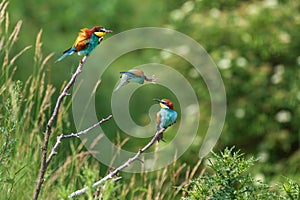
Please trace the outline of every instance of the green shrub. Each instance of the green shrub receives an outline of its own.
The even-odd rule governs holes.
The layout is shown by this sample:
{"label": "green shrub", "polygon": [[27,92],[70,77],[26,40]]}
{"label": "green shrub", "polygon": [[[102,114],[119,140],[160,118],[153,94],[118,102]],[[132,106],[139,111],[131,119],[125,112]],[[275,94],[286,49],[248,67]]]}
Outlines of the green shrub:
{"label": "green shrub", "polygon": [[238,151],[234,152],[234,147],[230,149],[226,148],[224,151],[219,154],[212,152],[212,157],[208,159],[209,163],[209,167],[213,173],[211,174],[206,172],[200,177],[191,181],[183,191],[187,194],[182,199],[188,200],[191,199],[218,199],[222,200],[231,199],[239,199],[243,200],[254,199],[263,199],[261,200],[278,198],[279,196],[278,192],[272,191],[271,187],[254,178],[249,172],[249,168],[253,165],[255,160],[253,158],[245,159],[243,154]]}
{"label": "green shrub", "polygon": [[286,196],[286,199],[297,200],[299,200],[300,198],[300,185],[294,181],[290,179],[286,178],[286,182],[282,184],[282,187]]}

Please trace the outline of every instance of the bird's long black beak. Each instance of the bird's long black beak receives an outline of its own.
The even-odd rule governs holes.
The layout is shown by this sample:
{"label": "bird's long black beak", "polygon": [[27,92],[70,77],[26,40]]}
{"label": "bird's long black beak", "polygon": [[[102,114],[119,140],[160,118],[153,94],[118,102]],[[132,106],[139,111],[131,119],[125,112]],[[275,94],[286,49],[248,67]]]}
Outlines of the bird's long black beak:
{"label": "bird's long black beak", "polygon": [[156,98],[153,99],[153,100],[161,103],[161,100]]}
{"label": "bird's long black beak", "polygon": [[102,30],[107,33],[114,32],[112,30],[102,29]]}

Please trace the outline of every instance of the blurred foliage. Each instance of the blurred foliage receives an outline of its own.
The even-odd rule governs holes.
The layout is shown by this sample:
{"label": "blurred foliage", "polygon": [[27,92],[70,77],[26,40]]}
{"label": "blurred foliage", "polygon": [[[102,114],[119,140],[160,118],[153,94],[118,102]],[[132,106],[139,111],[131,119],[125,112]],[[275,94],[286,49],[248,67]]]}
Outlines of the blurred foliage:
{"label": "blurred foliage", "polygon": [[[300,2],[295,0],[242,0],[200,0],[158,1],[112,0],[76,2],[69,0],[61,1],[11,0],[7,6],[10,14],[6,13],[6,6],[1,5],[0,52],[1,73],[0,77],[0,130],[1,134],[0,157],[0,168],[2,188],[8,191],[7,196],[11,195],[16,183],[30,187],[24,197],[29,199],[37,171],[40,153],[39,149],[45,122],[48,118],[61,87],[70,76],[79,58],[75,55],[57,64],[53,63],[73,42],[79,30],[83,27],[91,27],[95,25],[101,25],[113,30],[115,34],[129,29],[148,26],[167,27],[186,34],[194,39],[205,48],[218,66],[226,87],[227,103],[227,114],[224,128],[216,149],[234,145],[248,155],[258,156],[258,162],[252,167],[255,174],[271,184],[282,179],[282,175],[294,178],[298,183],[300,178],[300,148],[300,109],[299,105],[300,97],[299,84],[300,70]],[[155,61],[172,67],[184,75],[191,84],[199,99],[201,111],[200,129],[194,143],[180,159],[177,164],[187,163],[193,167],[197,161],[199,146],[209,122],[210,112],[210,97],[204,82],[190,64],[174,55],[169,56],[166,60],[160,51],[145,50],[133,52],[120,58],[103,74],[102,82],[110,85],[105,87],[101,84],[95,99],[104,103],[96,105],[101,117],[110,113],[110,99],[113,86],[118,80],[118,72],[143,64]],[[84,186],[88,181],[76,176],[84,174],[87,169],[98,172],[100,177],[105,174],[107,168],[88,156],[80,141],[68,141],[51,166],[53,170],[49,172],[44,190],[56,196],[54,188],[61,188],[59,192],[63,198],[70,192]],[[145,86],[132,96],[130,109],[137,123],[143,125],[149,122],[148,109],[152,104],[153,95],[162,93],[174,98],[175,105],[179,105],[173,92],[154,86]],[[72,132],[74,128],[70,110],[71,102],[67,99],[53,133]],[[122,133],[114,123],[103,125],[103,129],[111,133],[110,137],[113,141],[118,132]],[[286,183],[285,190],[294,196],[296,185]],[[129,150],[138,148],[132,139],[125,148]],[[154,175],[142,184],[154,183]],[[184,180],[182,173],[174,185]],[[150,191],[154,185],[141,187]],[[29,47],[35,43],[34,49]],[[26,176],[22,180],[17,177]],[[89,177],[90,181],[96,177]]]}
{"label": "blurred foliage", "polygon": [[[236,1],[187,1],[179,8],[171,12],[170,19],[172,27],[189,35],[202,44],[217,64],[221,72],[226,89],[227,101],[227,115],[224,129],[219,142],[219,148],[229,145],[234,145],[259,157],[261,164],[261,172],[268,177],[281,171],[295,175],[299,178],[299,169],[300,151],[299,147],[300,141],[300,128],[299,124],[300,116],[300,109],[299,105],[300,97],[299,86],[300,68],[300,15],[299,11],[300,5],[299,1],[282,1],[276,0],[254,1]],[[194,80],[195,87],[198,84]],[[289,167],[285,168],[288,162]]]}

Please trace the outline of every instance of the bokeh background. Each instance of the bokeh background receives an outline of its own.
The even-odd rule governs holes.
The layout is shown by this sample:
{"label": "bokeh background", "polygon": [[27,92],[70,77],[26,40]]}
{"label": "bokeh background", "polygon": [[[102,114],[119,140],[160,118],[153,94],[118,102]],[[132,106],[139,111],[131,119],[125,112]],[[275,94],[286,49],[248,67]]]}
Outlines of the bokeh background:
{"label": "bokeh background", "polygon": [[[94,0],[78,1],[66,0],[62,1],[52,0],[47,1],[31,0],[24,1],[11,0],[8,7],[11,30],[19,19],[23,22],[19,37],[12,51],[16,53],[28,45],[34,45],[31,49],[25,52],[15,63],[17,69],[13,79],[25,82],[37,71],[34,62],[35,50],[34,46],[38,33],[42,29],[42,52],[44,56],[55,53],[45,67],[45,82],[56,88],[52,99],[53,103],[58,96],[62,84],[68,79],[77,66],[79,58],[75,54],[58,63],[54,63],[64,50],[72,44],[79,30],[84,27],[92,27],[96,25],[101,25],[114,31],[113,34],[139,27],[161,27],[170,28],[181,32],[193,38],[206,49],[218,67],[224,81],[227,98],[227,114],[222,134],[214,150],[218,151],[228,146],[235,146],[247,155],[257,157],[258,161],[253,168],[253,173],[268,183],[274,183],[285,176],[300,180],[300,109],[299,105],[300,101],[300,2],[296,0],[214,0],[176,1],[166,0],[162,1],[146,0],[142,1],[130,0],[106,0],[98,1]],[[177,56],[154,50],[142,50],[133,52],[118,59],[105,73],[102,78],[102,82],[111,83],[110,87],[99,86],[97,95],[99,118],[106,116],[110,113],[110,99],[113,88],[119,78],[118,72],[133,68],[139,65],[155,61],[172,67],[181,73],[188,79],[197,95],[201,112],[201,117],[199,133],[193,144],[177,163],[188,163],[191,167],[197,163],[199,145],[204,135],[208,125],[210,114],[210,98],[205,85],[201,77],[190,64]],[[149,123],[148,109],[153,103],[152,99],[155,93],[164,93],[171,98],[177,98],[165,88],[146,85],[132,97],[130,109],[134,120],[141,125]],[[68,132],[76,131],[73,123],[70,102],[66,102],[66,107],[64,111],[65,120],[57,131]],[[56,165],[61,166],[65,157],[75,152],[80,141],[70,141],[65,143],[61,154],[57,156]],[[110,133],[109,137],[113,141],[122,140],[126,137],[113,121],[102,126],[105,131]],[[136,150],[136,144],[131,141],[124,147],[130,150]],[[102,166],[100,176],[106,173],[107,166]],[[42,133],[38,133],[37,137],[42,137]],[[169,130],[171,134],[177,130]],[[112,46],[108,51],[114,51]],[[151,93],[148,87],[152,87]],[[86,160],[91,162],[92,158]]]}

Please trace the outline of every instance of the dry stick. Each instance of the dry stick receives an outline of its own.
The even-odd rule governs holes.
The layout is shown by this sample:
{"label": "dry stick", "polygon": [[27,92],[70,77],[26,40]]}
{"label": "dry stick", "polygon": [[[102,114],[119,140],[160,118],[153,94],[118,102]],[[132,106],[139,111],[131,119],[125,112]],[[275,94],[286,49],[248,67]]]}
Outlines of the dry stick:
{"label": "dry stick", "polygon": [[76,71],[72,76],[70,80],[61,93],[58,98],[53,112],[52,115],[47,124],[45,133],[44,134],[44,140],[42,148],[42,155],[41,164],[38,177],[37,179],[33,197],[33,200],[37,200],[44,180],[44,176],[47,168],[48,166],[47,159],[48,145],[49,139],[51,132],[52,125],[57,117],[62,101],[64,97],[69,95],[67,92],[75,82],[77,76],[81,73],[82,69],[82,68],[88,57],[88,54],[81,59]]}
{"label": "dry stick", "polygon": [[67,135],[62,134],[58,136],[57,135],[57,140],[50,153],[46,161],[47,166],[48,165],[53,157],[53,156],[57,154],[57,150],[60,144],[61,144],[61,140],[64,139],[76,137],[79,137],[86,134],[91,130],[95,128],[101,124],[107,121],[112,118],[112,115],[110,115],[106,118],[104,118],[98,122],[86,129],[82,131],[76,133],[72,133]]}
{"label": "dry stick", "polygon": [[[150,142],[137,152],[134,156],[130,158],[123,164],[110,173],[100,180],[96,182],[92,185],[92,189],[93,188],[97,187],[102,184],[106,181],[113,178],[116,175],[122,170],[127,167],[131,165],[130,164],[136,160],[140,160],[139,156],[153,145],[158,138],[160,138],[160,137],[166,129],[164,128],[161,129],[155,133],[155,135]],[[74,192],[67,197],[72,198],[80,195],[83,194],[89,190],[89,187],[85,187],[81,189]],[[119,180],[120,178],[116,179]]]}

